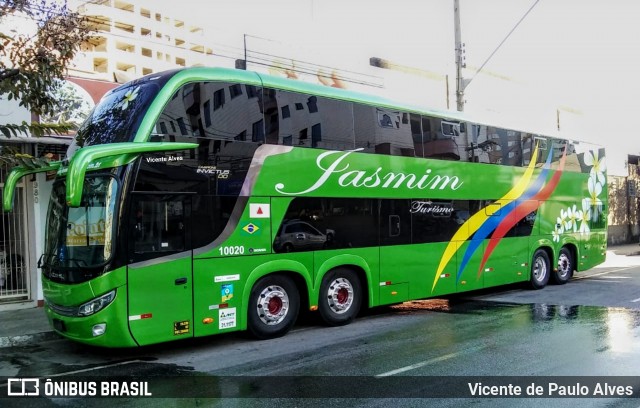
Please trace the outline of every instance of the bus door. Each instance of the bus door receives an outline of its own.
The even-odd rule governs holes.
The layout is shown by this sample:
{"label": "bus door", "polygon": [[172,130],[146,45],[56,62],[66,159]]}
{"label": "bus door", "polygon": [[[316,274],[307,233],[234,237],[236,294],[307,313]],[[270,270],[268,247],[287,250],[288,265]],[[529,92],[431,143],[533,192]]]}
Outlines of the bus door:
{"label": "bus door", "polygon": [[402,302],[409,299],[409,285],[410,277],[420,275],[421,270],[419,262],[416,262],[416,256],[415,249],[410,245],[411,241],[411,224],[410,201],[403,198],[403,200],[380,200],[380,280],[379,285],[380,304],[390,304]]}
{"label": "bus door", "polygon": [[529,251],[530,237],[538,234],[533,230],[537,212],[533,211],[520,220],[517,213],[513,212],[506,215],[504,219],[511,227],[509,231],[505,234],[503,238],[493,238],[486,240],[491,250],[491,254],[488,258],[484,268],[484,283],[485,287],[497,286],[515,282],[527,280],[530,274],[530,264],[531,260]]}
{"label": "bus door", "polygon": [[491,274],[494,268],[493,264],[483,265],[483,258],[489,243],[492,231],[486,230],[487,226],[493,225],[493,229],[498,224],[503,212],[502,206],[498,203],[486,201],[470,201],[469,205],[470,209],[470,217],[475,217],[480,216],[480,222],[469,227],[475,229],[467,231],[470,235],[468,239],[461,243],[459,248],[456,253],[457,259],[456,292],[462,292],[479,289],[486,287],[484,283],[487,276]]}
{"label": "bus door", "polygon": [[193,336],[193,283],[191,237],[191,196],[186,194],[150,193],[133,193],[130,210],[128,238],[128,318],[130,330],[135,339],[140,345],[180,339]]}

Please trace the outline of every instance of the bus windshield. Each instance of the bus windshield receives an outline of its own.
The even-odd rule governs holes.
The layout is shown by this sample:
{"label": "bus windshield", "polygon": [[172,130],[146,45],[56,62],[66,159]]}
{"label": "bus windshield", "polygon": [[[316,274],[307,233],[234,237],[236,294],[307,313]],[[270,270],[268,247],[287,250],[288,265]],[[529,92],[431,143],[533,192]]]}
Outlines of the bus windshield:
{"label": "bus windshield", "polygon": [[[109,260],[113,251],[113,236],[114,214],[116,203],[117,182],[112,176],[102,175],[87,178],[84,186],[81,206],[77,208],[71,208],[66,205],[65,198],[66,189],[64,180],[56,182],[53,189],[48,214],[48,228],[46,232],[45,252],[42,258],[43,268],[48,276],[53,280],[71,283],[76,283],[90,279],[95,276],[88,272],[86,268],[99,267]],[[83,269],[82,274],[72,272],[79,269]]]}

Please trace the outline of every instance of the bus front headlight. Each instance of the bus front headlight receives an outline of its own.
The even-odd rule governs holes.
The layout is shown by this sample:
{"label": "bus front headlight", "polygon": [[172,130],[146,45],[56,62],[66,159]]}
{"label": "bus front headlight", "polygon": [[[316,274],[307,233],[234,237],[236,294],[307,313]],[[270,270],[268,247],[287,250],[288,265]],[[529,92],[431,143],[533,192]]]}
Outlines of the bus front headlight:
{"label": "bus front headlight", "polygon": [[112,290],[106,294],[92,300],[86,303],[79,306],[78,311],[78,316],[89,316],[94,314],[101,310],[111,303],[114,299],[116,294],[116,290]]}

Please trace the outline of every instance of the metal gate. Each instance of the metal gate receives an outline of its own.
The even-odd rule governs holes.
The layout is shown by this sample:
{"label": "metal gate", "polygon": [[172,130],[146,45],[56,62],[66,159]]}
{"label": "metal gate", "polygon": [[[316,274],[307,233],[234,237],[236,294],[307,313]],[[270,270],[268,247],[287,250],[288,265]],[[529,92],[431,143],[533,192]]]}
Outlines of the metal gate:
{"label": "metal gate", "polygon": [[[30,277],[26,265],[28,254],[27,219],[26,211],[24,178],[16,188],[13,212],[2,212],[0,219],[0,302],[26,300],[30,299]],[[0,181],[4,189],[5,178],[8,173],[7,168],[3,167],[0,170]]]}

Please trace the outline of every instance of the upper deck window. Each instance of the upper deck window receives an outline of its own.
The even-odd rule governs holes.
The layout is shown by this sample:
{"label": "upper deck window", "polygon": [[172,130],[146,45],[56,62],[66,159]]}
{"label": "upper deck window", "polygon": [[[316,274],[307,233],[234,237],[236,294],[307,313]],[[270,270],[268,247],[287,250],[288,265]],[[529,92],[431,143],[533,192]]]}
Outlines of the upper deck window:
{"label": "upper deck window", "polygon": [[[109,143],[128,142],[133,140],[145,114],[151,103],[157,95],[161,84],[149,80],[142,82],[134,82],[129,85],[118,88],[105,96],[89,115],[78,131],[75,143],[80,146],[89,146]],[[76,149],[72,148],[70,153]]]}

